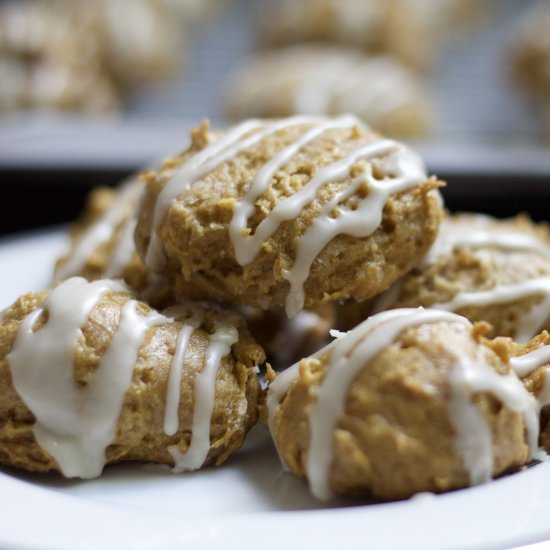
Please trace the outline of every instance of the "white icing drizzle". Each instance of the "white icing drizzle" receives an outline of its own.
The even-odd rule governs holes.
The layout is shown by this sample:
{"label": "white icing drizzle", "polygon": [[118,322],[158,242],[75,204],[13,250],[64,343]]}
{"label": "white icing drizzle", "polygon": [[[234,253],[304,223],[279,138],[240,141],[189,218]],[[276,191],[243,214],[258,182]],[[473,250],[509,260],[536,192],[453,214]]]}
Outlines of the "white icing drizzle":
{"label": "white icing drizzle", "polygon": [[[277,375],[276,379],[270,383],[266,399],[266,404],[268,412],[268,427],[271,433],[275,434],[275,416],[276,410],[279,405],[288,392],[291,385],[298,376],[300,365],[300,360]],[[323,347],[313,354],[308,357],[311,359],[318,359],[332,349],[337,343],[338,339],[343,338],[349,333],[333,330],[330,331],[330,335],[336,339]],[[273,438],[275,446],[284,469],[290,471],[277,445],[277,440]]]}
{"label": "white icing drizzle", "polygon": [[542,301],[535,305],[531,309],[523,318],[519,324],[515,339],[521,342],[527,341],[538,333],[541,327],[550,315],[550,277],[541,277],[508,285],[500,285],[488,291],[459,292],[449,302],[432,304],[430,308],[451,311],[455,311],[467,307],[478,307],[497,304],[511,303],[522,299],[542,295]]}
{"label": "white icing drizzle", "polygon": [[[274,433],[274,416],[277,408],[283,398],[287,393],[291,385],[298,375],[300,361],[299,361],[278,374],[275,380],[269,384],[269,388],[266,399],[266,403],[268,411],[268,426],[271,433]],[[337,339],[345,336],[349,333],[331,330],[330,334],[336,339],[331,342],[313,354],[308,358],[317,359],[332,349],[337,344]],[[280,459],[284,466],[284,461],[279,452]]]}
{"label": "white icing drizzle", "polygon": [[[349,385],[363,367],[382,350],[393,342],[404,329],[424,323],[443,322],[459,323],[466,327],[472,327],[468,320],[452,313],[420,309],[396,309],[381,313],[368,319],[318,352],[317,357],[332,349],[326,376],[318,390],[318,396],[310,414],[310,437],[306,470],[312,493],[319,499],[330,498],[329,472],[333,457],[333,439],[338,419],[344,408]],[[485,420],[472,401],[473,393],[486,391],[492,393],[510,409],[523,414],[527,429],[531,454],[535,453],[538,436],[538,418],[534,401],[512,371],[509,375],[499,375],[488,366],[464,359],[460,349],[449,351],[456,356],[456,364],[449,377],[452,392],[448,410],[456,432],[455,445],[473,484],[490,479],[493,464],[491,434]],[[296,364],[278,377],[270,386],[267,398],[269,428],[274,434],[274,420],[276,409],[298,375],[300,364]]]}
{"label": "white icing drizzle", "polygon": [[146,252],[146,265],[156,271],[160,271],[165,262],[163,250],[156,231],[163,221],[169,208],[179,195],[189,188],[192,183],[203,177],[224,162],[228,161],[244,150],[256,144],[265,138],[285,128],[296,125],[311,123],[317,119],[310,117],[297,116],[277,121],[268,121],[252,120],[246,121],[227,132],[227,133],[193,156],[176,170],[162,190],[156,201],[153,217],[150,242]]}
{"label": "white icing drizzle", "polygon": [[164,418],[164,431],[166,435],[171,436],[177,432],[179,427],[179,409],[181,393],[181,386],[182,370],[184,365],[187,348],[191,336],[194,330],[200,326],[203,321],[204,313],[200,308],[192,308],[188,309],[181,306],[166,309],[163,313],[168,316],[181,318],[186,317],[182,327],[178,335],[175,352],[170,367],[167,386],[165,415]]}
{"label": "white icing drizzle", "polygon": [[[264,219],[253,235],[247,234],[247,223],[250,216],[254,213],[256,200],[268,189],[272,179],[276,173],[283,166],[305,146],[313,141],[323,133],[329,130],[340,128],[349,128],[359,124],[358,120],[351,116],[338,117],[340,118],[322,120],[298,139],[277,154],[257,172],[249,189],[243,198],[235,207],[229,230],[231,241],[235,251],[235,256],[238,263],[243,266],[253,261],[260,250],[263,242],[274,233],[284,219],[291,219],[296,216],[299,210],[289,218],[279,218],[273,211],[265,220]],[[318,191],[316,186],[314,192]]]}
{"label": "white icing drizzle", "polygon": [[[270,383],[267,395],[266,403],[268,410],[268,427],[271,434],[275,434],[275,415],[277,408],[288,392],[290,387],[298,375],[299,369],[299,362],[294,364],[279,374],[275,380]],[[279,448],[276,437],[272,438],[282,465],[285,471],[290,471]]]}
{"label": "white icing drizzle", "polygon": [[[533,252],[550,259],[550,246],[536,236],[502,227],[487,227],[492,218],[482,215],[477,215],[459,219],[447,219],[442,222],[437,239],[423,261],[424,266],[431,265],[457,247],[468,247],[474,249],[494,248],[510,251]],[[459,292],[449,303],[440,303],[429,306],[433,308],[455,311],[462,307],[475,306],[485,306],[510,302],[539,294],[544,298],[539,304],[535,304],[524,317],[515,337],[518,341],[524,342],[535,336],[550,314],[550,277],[540,277],[523,282],[499,286],[486,291]],[[372,309],[374,313],[390,308],[398,300],[403,281],[399,280],[377,298]]]}
{"label": "white icing drizzle", "polygon": [[503,227],[488,227],[491,218],[481,215],[476,215],[461,219],[446,219],[442,222],[437,239],[424,259],[424,265],[433,264],[441,257],[448,254],[456,247],[485,248],[493,247],[501,250],[534,252],[550,259],[550,246],[536,236],[517,230],[516,231]]}
{"label": "white icing drizzle", "polygon": [[[511,357],[509,362],[512,368],[519,377],[527,376],[539,367],[546,366],[544,374],[544,380],[538,396],[531,396],[535,404],[537,427],[541,409],[550,403],[550,345],[545,345],[539,348],[520,356]],[[546,455],[543,451],[539,451],[538,455],[531,452],[531,457],[543,460]]]}
{"label": "white icing drizzle", "polygon": [[546,345],[541,347],[523,355],[510,358],[510,364],[518,376],[523,377],[528,375],[539,367],[550,363],[550,345]]}
{"label": "white icing drizzle", "polygon": [[236,328],[231,326],[224,326],[218,328],[210,337],[210,342],[207,349],[203,367],[195,376],[194,387],[194,409],[191,442],[185,453],[181,453],[176,445],[168,448],[175,462],[173,470],[176,473],[198,469],[202,466],[207,457],[210,447],[210,426],[212,413],[214,405],[216,376],[223,357],[229,355],[232,345],[238,341],[238,333]]}
{"label": "white icing drizzle", "polygon": [[468,375],[473,371],[467,361],[462,363],[459,359],[449,378],[451,393],[448,403],[449,417],[456,433],[455,446],[458,453],[462,458],[464,467],[468,471],[471,486],[490,481],[491,476],[493,457],[491,432],[481,411],[471,401],[471,397],[468,390]]}
{"label": "white icing drizzle", "polygon": [[500,375],[484,363],[469,361],[462,357],[460,349],[453,350],[458,360],[449,379],[451,387],[451,398],[449,402],[450,419],[457,433],[456,446],[470,475],[470,484],[475,485],[487,482],[491,479],[493,462],[492,441],[489,428],[480,411],[471,400],[472,394],[486,392],[492,394],[514,412],[522,413],[525,424],[530,457],[537,457],[539,428],[538,415],[538,407],[535,399],[525,388],[513,371],[508,376]]}
{"label": "white icing drizzle", "polygon": [[[111,281],[98,281],[90,283],[81,278],[71,278],[52,290],[41,308],[36,309],[21,322],[11,352],[8,357],[15,389],[36,418],[33,431],[37,441],[57,462],[63,474],[68,477],[92,478],[100,474],[105,463],[105,450],[113,440],[125,393],[131,381],[139,350],[147,331],[151,326],[164,322],[166,318],[153,311],[145,317],[136,312],[137,301],[127,301],[122,309],[119,325],[90,382],[84,387],[78,386],[74,379],[74,355],[82,329],[93,309],[107,291],[128,291],[124,285]],[[44,311],[48,313],[48,322],[34,333],[33,327]]]}
{"label": "white icing drizzle", "polygon": [[178,432],[179,424],[179,408],[181,392],[181,386],[182,370],[189,341],[194,328],[191,324],[184,324],[178,335],[176,346],[176,350],[170,366],[167,388],[166,399],[166,404],[164,420],[164,431],[166,435],[171,436]]}
{"label": "white icing drizzle", "polygon": [[[436,240],[422,262],[423,266],[433,265],[440,258],[450,253],[456,247],[468,247],[473,249],[494,248],[510,251],[533,252],[550,259],[550,247],[542,240],[530,234],[499,227],[488,227],[492,220],[489,216],[479,214],[463,218],[450,218],[443,220]],[[397,281],[377,298],[371,312],[376,313],[390,308],[398,301],[403,281],[402,279]],[[540,311],[533,311],[533,322],[536,326],[533,330],[530,325],[521,336],[523,342],[536,334],[536,330],[544,322],[544,318],[546,305],[542,305]],[[492,294],[484,294],[480,299],[480,304],[490,305]],[[466,294],[473,299],[474,292]],[[540,316],[542,321],[536,325]],[[443,308],[443,304],[439,306],[429,306]],[[485,299],[489,300],[485,304]],[[454,310],[457,308],[448,308]]]}
{"label": "white icing drizzle", "polygon": [[[263,243],[276,232],[282,222],[296,218],[306,205],[314,200],[320,188],[328,182],[340,181],[349,176],[351,167],[360,160],[386,155],[378,167],[385,177],[380,181],[373,176],[371,167],[356,177],[348,187],[339,193],[323,208],[314,222],[298,242],[295,262],[285,276],[290,283],[290,289],[286,302],[287,313],[290,318],[303,308],[304,300],[303,286],[308,277],[313,261],[325,246],[338,234],[346,233],[358,238],[366,237],[373,233],[380,224],[383,208],[390,194],[406,190],[426,180],[427,176],[420,160],[415,155],[392,140],[379,140],[359,148],[343,158],[323,168],[305,185],[291,196],[280,201],[262,221],[252,235],[248,234],[246,226],[249,217],[254,212],[256,199],[267,190],[274,175],[283,165],[305,145],[327,130],[335,128],[348,127],[359,124],[356,118],[347,116],[328,121],[321,121],[297,140],[271,159],[257,174],[248,192],[235,208],[230,227],[230,235],[238,264],[244,266],[251,262],[259,252]],[[336,207],[351,196],[366,182],[368,186],[368,196],[361,200],[356,210],[339,210],[337,218],[331,215]]]}
{"label": "white icing drizzle", "polygon": [[[55,281],[60,281],[81,271],[90,255],[100,246],[110,240],[117,225],[128,215],[128,208],[135,208],[137,198],[143,187],[141,180],[133,178],[122,186],[116,199],[101,218],[87,229],[77,240],[70,253],[55,273]],[[119,264],[128,253],[128,241],[126,237],[118,247],[114,260]],[[108,266],[107,271],[110,275],[117,274],[115,267]],[[133,251],[133,240],[131,244]]]}
{"label": "white icing drizzle", "polygon": [[125,269],[129,264],[135,251],[134,234],[137,223],[137,218],[133,214],[126,222],[122,228],[118,241],[116,244],[109,261],[103,274],[103,278],[110,279],[120,277]]}

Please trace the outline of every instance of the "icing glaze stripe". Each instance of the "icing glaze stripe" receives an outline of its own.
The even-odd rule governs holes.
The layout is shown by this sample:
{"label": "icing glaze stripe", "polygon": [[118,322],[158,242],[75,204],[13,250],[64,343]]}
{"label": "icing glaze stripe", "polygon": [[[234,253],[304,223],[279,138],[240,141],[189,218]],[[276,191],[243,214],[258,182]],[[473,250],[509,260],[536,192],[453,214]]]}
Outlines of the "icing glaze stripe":
{"label": "icing glaze stripe", "polygon": [[202,466],[207,458],[210,447],[210,430],[211,418],[214,406],[216,376],[222,359],[230,353],[232,345],[238,341],[238,333],[236,327],[220,327],[211,335],[203,367],[195,376],[194,385],[194,404],[191,442],[185,453],[181,453],[176,446],[169,447],[169,451],[174,459],[175,463],[173,470],[176,473],[198,469]]}
{"label": "icing glaze stripe", "polygon": [[[90,382],[84,387],[78,386],[74,379],[74,353],[82,333],[81,329],[94,308],[107,291],[128,291],[124,285],[110,281],[98,281],[90,283],[81,278],[71,278],[52,290],[42,307],[30,313],[20,324],[12,350],[8,357],[15,389],[36,418],[33,431],[38,443],[57,461],[63,474],[68,477],[92,478],[100,474],[105,462],[105,450],[113,439],[124,396],[130,382],[140,346],[149,327],[166,319],[153,311],[145,318],[136,312],[136,302],[132,300],[124,304],[119,325]],[[48,312],[48,322],[37,331],[32,330],[36,321],[44,311]]]}
{"label": "icing glaze stripe", "polygon": [[550,345],[546,345],[520,356],[510,357],[510,364],[518,376],[523,377],[528,375],[539,367],[546,364],[550,364]]}
{"label": "icing glaze stripe", "polygon": [[487,482],[491,479],[493,461],[492,442],[491,432],[481,411],[472,402],[468,391],[464,391],[468,386],[469,381],[468,374],[475,371],[471,369],[468,362],[462,362],[457,355],[457,361],[449,376],[450,390],[450,398],[448,402],[449,419],[455,430],[455,449],[462,458],[463,464],[469,475],[470,484],[475,485]]}
{"label": "icing glaze stripe", "polygon": [[[471,400],[472,394],[486,392],[492,394],[511,410],[522,414],[525,424],[530,458],[537,457],[539,428],[537,403],[513,371],[508,375],[500,375],[484,363],[470,361],[464,358],[460,349],[454,349],[457,362],[449,380],[451,385],[451,399],[449,403],[450,417],[458,436],[455,443],[470,477],[470,484],[475,485],[489,481],[492,476],[493,459],[491,434],[482,414]],[[462,390],[467,388],[467,394]]]}
{"label": "icing glaze stripe", "polygon": [[459,292],[449,302],[432,304],[431,308],[449,311],[453,311],[472,306],[479,307],[497,304],[511,303],[526,298],[541,295],[543,299],[540,303],[535,305],[523,318],[519,326],[515,339],[521,342],[527,341],[538,333],[541,327],[550,314],[550,277],[541,277],[509,285],[500,285],[490,290],[470,292]]}
{"label": "icing glaze stripe", "polygon": [[181,392],[181,386],[182,370],[184,363],[188,345],[194,327],[190,325],[184,324],[178,335],[175,353],[171,363],[168,379],[164,425],[164,431],[166,435],[171,436],[177,433],[179,425],[179,407]]}
{"label": "icing glaze stripe", "polygon": [[396,309],[371,317],[340,339],[336,340],[337,344],[333,349],[325,378],[318,391],[318,396],[310,415],[310,436],[306,469],[312,494],[320,499],[329,499],[332,495],[329,483],[329,470],[333,456],[333,439],[339,416],[344,410],[345,400],[350,383],[364,366],[384,348],[390,345],[403,330],[415,325],[440,321],[456,322],[469,327],[470,323],[462,317],[444,312],[421,310]]}
{"label": "icing glaze stripe", "polygon": [[476,216],[473,220],[444,220],[441,225],[440,232],[434,244],[424,259],[424,264],[434,264],[440,257],[450,253],[455,247],[468,247],[476,249],[493,247],[501,250],[537,253],[550,259],[550,245],[534,236],[520,231],[513,231],[503,228],[486,229],[479,226],[481,222],[489,223],[490,218]]}
{"label": "icing glaze stripe", "polygon": [[[335,163],[332,167],[318,175],[320,184],[329,181],[337,181],[347,176],[351,167],[357,160],[385,154],[390,155],[382,161],[380,168],[385,176],[382,182],[373,177],[372,166],[356,177],[346,189],[338,193],[321,211],[310,227],[298,241],[296,257],[293,265],[285,277],[291,283],[285,306],[288,316],[293,316],[303,308],[305,298],[304,285],[309,275],[314,260],[326,245],[339,234],[346,234],[358,238],[368,237],[379,227],[382,217],[384,206],[391,194],[407,190],[425,181],[427,177],[419,159],[390,140],[384,140],[363,148],[340,163]],[[365,183],[368,184],[368,195],[362,199],[355,210],[346,210],[339,208],[337,217],[332,217],[331,212],[352,195]]]}
{"label": "icing glaze stripe", "polygon": [[175,434],[179,428],[179,409],[181,394],[181,386],[182,372],[189,343],[193,331],[201,325],[204,319],[204,312],[201,308],[195,307],[186,307],[182,305],[177,305],[164,310],[163,314],[171,318],[183,319],[183,325],[178,334],[175,352],[171,362],[168,376],[166,398],[166,403],[164,421],[164,430],[165,434],[170,436]]}
{"label": "icing glaze stripe", "polygon": [[[280,373],[278,375],[274,381],[270,383],[266,399],[266,403],[268,412],[268,427],[271,433],[275,433],[275,415],[277,407],[288,392],[289,388],[297,377],[299,372],[299,366],[300,362],[297,362]],[[317,359],[332,349],[337,343],[337,338],[308,357]],[[274,443],[279,455],[282,464],[285,469],[288,469],[282,456],[278,448],[276,439],[274,439]],[[348,333],[342,333],[342,337]]]}
{"label": "icing glaze stripe", "polygon": [[[128,292],[128,288],[121,283],[103,280],[90,283],[77,277],[66,280],[49,293],[41,308],[34,310],[21,321],[8,359],[15,389],[36,418],[33,431],[37,441],[57,462],[62,473],[68,477],[92,478],[101,474],[105,463],[105,451],[116,435],[116,428],[122,409],[125,394],[130,385],[140,349],[148,331],[152,326],[175,322],[168,315],[185,318],[177,338],[175,351],[168,375],[164,428],[166,435],[174,435],[179,429],[179,409],[181,390],[181,375],[190,338],[194,329],[202,324],[204,317],[203,308],[180,306],[168,309],[162,315],[152,310],[145,316],[137,312],[137,300],[128,300],[122,307],[118,326],[90,381],[83,388],[74,380],[74,359],[84,325],[106,292]],[[231,352],[231,346],[238,341],[238,330],[232,326],[221,326],[210,336],[202,367],[194,377],[194,405],[191,443],[186,453],[180,453],[176,446],[168,449],[175,461],[174,472],[198,469],[205,461],[210,448],[210,424],[214,405],[216,376],[223,358]],[[38,330],[34,330],[37,321],[45,311],[48,315],[47,322]]]}

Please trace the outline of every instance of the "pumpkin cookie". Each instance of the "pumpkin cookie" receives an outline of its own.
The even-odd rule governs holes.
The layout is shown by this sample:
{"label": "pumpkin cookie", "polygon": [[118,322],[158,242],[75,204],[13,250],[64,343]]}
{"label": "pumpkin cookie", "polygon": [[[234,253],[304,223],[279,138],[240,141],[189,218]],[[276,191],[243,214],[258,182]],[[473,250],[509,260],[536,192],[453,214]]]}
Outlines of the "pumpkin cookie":
{"label": "pumpkin cookie", "polygon": [[193,299],[213,298],[263,308],[283,304],[291,317],[304,308],[313,309],[325,303],[351,297],[362,301],[379,293],[419,261],[431,245],[437,233],[442,204],[437,189],[442,184],[427,175],[420,159],[410,150],[398,142],[381,137],[350,116],[331,118],[300,116],[286,119],[250,120],[219,134],[210,133],[206,125],[192,133],[192,145],[185,153],[166,162],[161,169],[149,175],[136,230],[136,246],[147,267],[175,281],[181,294]]}
{"label": "pumpkin cookie", "polygon": [[431,125],[429,100],[419,77],[394,58],[386,56],[367,56],[356,50],[343,47],[320,45],[300,45],[283,49],[263,52],[248,60],[233,76],[230,84],[227,111],[231,118],[287,116],[300,113],[305,114],[336,115],[347,113],[355,114],[377,130],[392,137],[405,138],[418,138],[428,135]]}
{"label": "pumpkin cookie", "polygon": [[251,338],[242,320],[234,314],[197,305],[184,305],[159,313],[136,299],[124,284],[106,280],[88,282],[81,278],[70,278],[50,291],[25,294],[5,311],[0,326],[0,463],[32,471],[56,470],[68,477],[92,478],[101,475],[104,465],[127,460],[170,464],[176,471],[193,470],[208,464],[221,464],[241,445],[247,432],[256,421],[260,389],[256,373],[264,358],[263,352]]}
{"label": "pumpkin cookie", "polygon": [[421,491],[441,492],[486,482],[508,469],[522,465],[537,450],[538,422],[534,400],[502,357],[482,341],[483,326],[471,326],[468,320],[453,313],[418,309],[399,309],[373,316],[314,356],[303,360],[280,375],[270,386],[267,399],[270,429],[283,463],[292,472],[307,479],[314,495],[322,499],[335,495],[372,496],[383,499],[403,499]]}

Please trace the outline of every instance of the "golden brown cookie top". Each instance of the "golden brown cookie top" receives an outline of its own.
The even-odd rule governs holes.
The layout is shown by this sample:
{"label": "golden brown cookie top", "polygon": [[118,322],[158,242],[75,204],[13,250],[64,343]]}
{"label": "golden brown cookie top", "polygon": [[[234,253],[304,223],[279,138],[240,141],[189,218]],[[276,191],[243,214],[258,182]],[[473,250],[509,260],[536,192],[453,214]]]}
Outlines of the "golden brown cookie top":
{"label": "golden brown cookie top", "polygon": [[[251,305],[281,304],[284,293],[287,312],[292,316],[307,303],[304,286],[313,267],[323,264],[322,255],[341,255],[335,248],[346,248],[352,256],[376,230],[387,235],[404,218],[427,238],[409,236],[415,255],[430,242],[437,226],[440,211],[436,197],[425,197],[440,184],[429,179],[419,158],[402,144],[382,137],[351,116],[333,118],[298,116],[286,119],[248,120],[213,139],[205,131],[196,132],[191,149],[149,176],[136,233],[136,245],[150,270],[178,273],[191,286],[203,285],[203,294],[223,299],[220,287],[230,293],[228,280],[236,290],[224,298]],[[392,247],[371,243],[375,253],[391,253]],[[325,293],[322,284],[314,285],[321,304]],[[417,197],[410,200],[398,198],[408,193]],[[417,224],[420,209],[425,220]],[[257,280],[271,276],[273,281]],[[209,258],[196,259],[199,253]],[[243,281],[248,287],[239,288]]]}

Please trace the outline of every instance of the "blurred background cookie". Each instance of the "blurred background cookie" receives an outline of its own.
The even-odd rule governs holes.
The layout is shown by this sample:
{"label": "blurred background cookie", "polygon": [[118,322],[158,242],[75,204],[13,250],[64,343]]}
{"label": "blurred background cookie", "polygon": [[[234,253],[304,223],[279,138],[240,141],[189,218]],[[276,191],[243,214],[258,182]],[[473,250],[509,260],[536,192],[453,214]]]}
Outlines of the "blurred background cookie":
{"label": "blurred background cookie", "polygon": [[113,110],[118,104],[118,91],[112,76],[102,62],[101,45],[91,33],[83,33],[74,25],[71,17],[66,13],[61,16],[56,3],[43,1],[39,2],[9,2],[0,4],[0,69],[2,84],[0,91],[0,110],[9,110],[33,108],[48,108],[99,113]]}
{"label": "blurred background cookie", "polygon": [[81,0],[37,0],[0,3],[0,69],[5,83],[0,94],[0,108],[9,109],[47,108],[76,111],[107,112],[119,107],[121,98],[137,85],[168,78],[181,70],[185,28],[170,2],[155,2],[148,0],[123,0],[88,2]]}
{"label": "blurred background cookie", "polygon": [[367,56],[356,50],[342,47],[317,44],[302,45],[261,53],[245,62],[233,76],[229,87],[227,111],[233,120],[252,117],[276,117],[302,113],[309,114],[336,115],[346,113],[355,114],[375,129],[390,136],[405,138],[420,138],[429,134],[433,113],[427,93],[421,80],[397,59],[381,56]]}
{"label": "blurred background cookie", "polygon": [[275,2],[266,3],[260,15],[258,36],[261,44],[272,47],[311,41],[321,41],[352,45],[370,53],[393,55],[414,67],[423,68],[429,67],[437,57],[437,40],[446,22],[455,21],[456,15],[462,11],[458,1],[386,0],[282,0]]}
{"label": "blurred background cookie", "polygon": [[548,137],[550,134],[550,2],[538,2],[517,25],[516,34],[512,42],[511,49],[514,65],[514,75],[517,81],[531,96],[539,110],[541,120]]}

